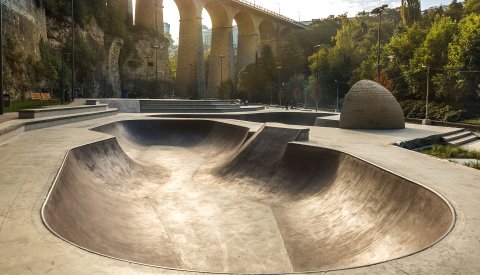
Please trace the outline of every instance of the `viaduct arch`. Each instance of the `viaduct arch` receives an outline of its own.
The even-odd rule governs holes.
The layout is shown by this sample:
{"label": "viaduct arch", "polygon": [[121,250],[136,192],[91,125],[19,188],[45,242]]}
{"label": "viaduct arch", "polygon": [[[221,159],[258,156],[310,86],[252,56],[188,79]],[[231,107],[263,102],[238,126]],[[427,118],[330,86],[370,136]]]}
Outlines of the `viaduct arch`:
{"label": "viaduct arch", "polygon": [[[254,62],[260,48],[265,45],[270,45],[275,53],[277,52],[284,34],[292,30],[306,28],[303,24],[243,0],[174,0],[178,8],[180,16],[180,28],[177,67],[175,86],[175,94],[182,98],[220,98],[219,89],[221,82],[230,79],[234,81],[234,76],[247,65]],[[148,28],[155,29],[155,11],[157,11],[157,27],[159,34],[163,34],[163,0],[136,0],[136,23]],[[210,56],[208,80],[205,77],[204,53],[202,35],[202,10],[207,9],[212,21],[212,42]],[[234,19],[239,29],[237,55],[236,63],[234,58],[232,25]]]}

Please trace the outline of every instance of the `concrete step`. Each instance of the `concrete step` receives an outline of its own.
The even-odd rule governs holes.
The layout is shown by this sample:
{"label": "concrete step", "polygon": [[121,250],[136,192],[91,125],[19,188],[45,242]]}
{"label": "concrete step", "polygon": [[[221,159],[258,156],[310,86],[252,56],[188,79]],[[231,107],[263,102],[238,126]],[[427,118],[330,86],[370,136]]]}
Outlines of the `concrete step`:
{"label": "concrete step", "polygon": [[119,111],[116,109],[109,109],[105,110],[84,113],[80,113],[68,115],[56,116],[43,118],[18,120],[9,121],[5,123],[0,125],[0,143],[5,141],[23,132],[46,128],[51,127],[93,119],[116,115]]}
{"label": "concrete step", "polygon": [[158,100],[152,99],[150,100],[140,100],[141,105],[142,104],[155,104],[176,105],[208,105],[206,106],[215,105],[240,105],[240,102],[233,100]]}
{"label": "concrete step", "polygon": [[214,100],[140,100],[140,109],[142,113],[214,113],[233,112],[237,112],[241,111],[241,105],[236,101]]}
{"label": "concrete step", "polygon": [[185,103],[177,104],[179,103],[175,103],[167,104],[169,103],[151,102],[146,102],[140,101],[140,105],[143,106],[148,106],[169,107],[169,106],[176,107],[181,107],[185,108],[198,107],[198,108],[203,107],[210,107],[231,108],[238,108],[241,106],[237,104],[217,104],[219,103],[213,104],[201,104],[191,103],[189,104]]}
{"label": "concrete step", "polygon": [[469,131],[462,131],[462,132],[454,134],[453,134],[446,136],[443,137],[445,141],[450,142],[461,139],[468,136],[472,135],[473,134]]}
{"label": "concrete step", "polygon": [[187,109],[197,110],[216,109],[220,110],[221,109],[229,109],[227,110],[234,109],[240,109],[240,106],[190,106],[174,106],[166,105],[162,106],[154,105],[143,105],[143,104],[139,106],[142,110],[145,109],[151,109],[168,110]]}
{"label": "concrete step", "polygon": [[479,139],[480,138],[473,134],[466,136],[462,138],[449,142],[449,144],[457,146],[464,145],[468,143],[473,142]]}
{"label": "concrete step", "polygon": [[61,116],[65,116],[77,114],[94,112],[103,111],[107,110],[108,105],[105,104],[93,105],[69,106],[59,106],[34,109],[25,109],[19,111],[19,119],[31,119],[51,117]]}
{"label": "concrete step", "polygon": [[115,115],[118,113],[118,109],[110,109],[103,110],[84,113],[80,113],[68,115],[64,115],[44,118],[32,120],[25,123],[25,129],[26,131],[44,128],[71,123],[73,123],[87,120],[105,117]]}
{"label": "concrete step", "polygon": [[95,99],[86,99],[85,105],[97,105],[101,104],[100,101],[101,100]]}
{"label": "concrete step", "polygon": [[440,136],[445,137],[452,135],[455,135],[463,132],[466,131],[465,129],[461,128],[458,129],[447,133],[445,133]]}
{"label": "concrete step", "polygon": [[255,108],[243,109],[239,108],[237,109],[142,109],[142,113],[219,113],[238,112],[242,112],[255,111],[262,110],[265,108]]}

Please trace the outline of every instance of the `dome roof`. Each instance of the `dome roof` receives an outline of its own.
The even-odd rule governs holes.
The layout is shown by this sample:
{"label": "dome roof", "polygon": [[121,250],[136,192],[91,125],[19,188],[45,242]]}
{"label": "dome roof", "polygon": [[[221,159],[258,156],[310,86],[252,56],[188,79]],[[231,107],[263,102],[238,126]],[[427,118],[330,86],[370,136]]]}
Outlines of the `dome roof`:
{"label": "dome roof", "polygon": [[394,96],[383,86],[373,81],[367,80],[361,80],[352,86],[345,98],[341,114],[340,123],[340,128],[351,129],[401,129],[405,128],[405,121],[403,111]]}

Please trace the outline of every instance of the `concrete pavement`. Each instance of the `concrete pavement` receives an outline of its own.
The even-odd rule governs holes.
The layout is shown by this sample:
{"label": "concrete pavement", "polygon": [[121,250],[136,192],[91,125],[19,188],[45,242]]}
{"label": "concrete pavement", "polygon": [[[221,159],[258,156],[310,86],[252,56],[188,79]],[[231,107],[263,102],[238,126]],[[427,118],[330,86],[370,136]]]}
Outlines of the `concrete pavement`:
{"label": "concrete pavement", "polygon": [[[0,173],[0,273],[11,274],[22,274],[27,272],[60,274],[111,273],[176,274],[181,272],[133,264],[96,255],[69,244],[51,234],[42,223],[40,216],[40,209],[67,152],[71,148],[84,144],[110,138],[110,135],[88,130],[94,127],[118,120],[143,118],[142,115],[121,115],[22,133],[0,144],[0,162],[2,166]],[[456,210],[456,224],[452,232],[444,239],[432,247],[410,256],[366,267],[330,272],[334,274],[348,274],[449,273],[474,274],[480,270],[480,243],[480,203],[477,199],[480,195],[480,175],[479,171],[392,146],[394,142],[448,132],[450,128],[434,127],[408,124],[405,130],[385,131],[356,131],[333,128],[310,127],[310,140],[296,143],[335,149],[363,159],[434,190],[447,199]],[[228,121],[246,126],[256,131],[262,124],[250,122]]]}

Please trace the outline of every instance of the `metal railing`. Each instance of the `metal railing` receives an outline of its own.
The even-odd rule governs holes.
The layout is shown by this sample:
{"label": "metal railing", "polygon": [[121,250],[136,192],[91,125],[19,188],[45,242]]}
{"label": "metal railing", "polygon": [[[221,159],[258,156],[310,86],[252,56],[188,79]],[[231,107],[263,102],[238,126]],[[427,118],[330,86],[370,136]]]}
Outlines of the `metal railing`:
{"label": "metal railing", "polygon": [[244,6],[247,6],[256,10],[267,14],[281,20],[286,22],[297,26],[301,28],[304,28],[308,27],[304,24],[300,22],[296,21],[277,12],[272,11],[265,8],[245,0],[233,0],[231,1]]}

